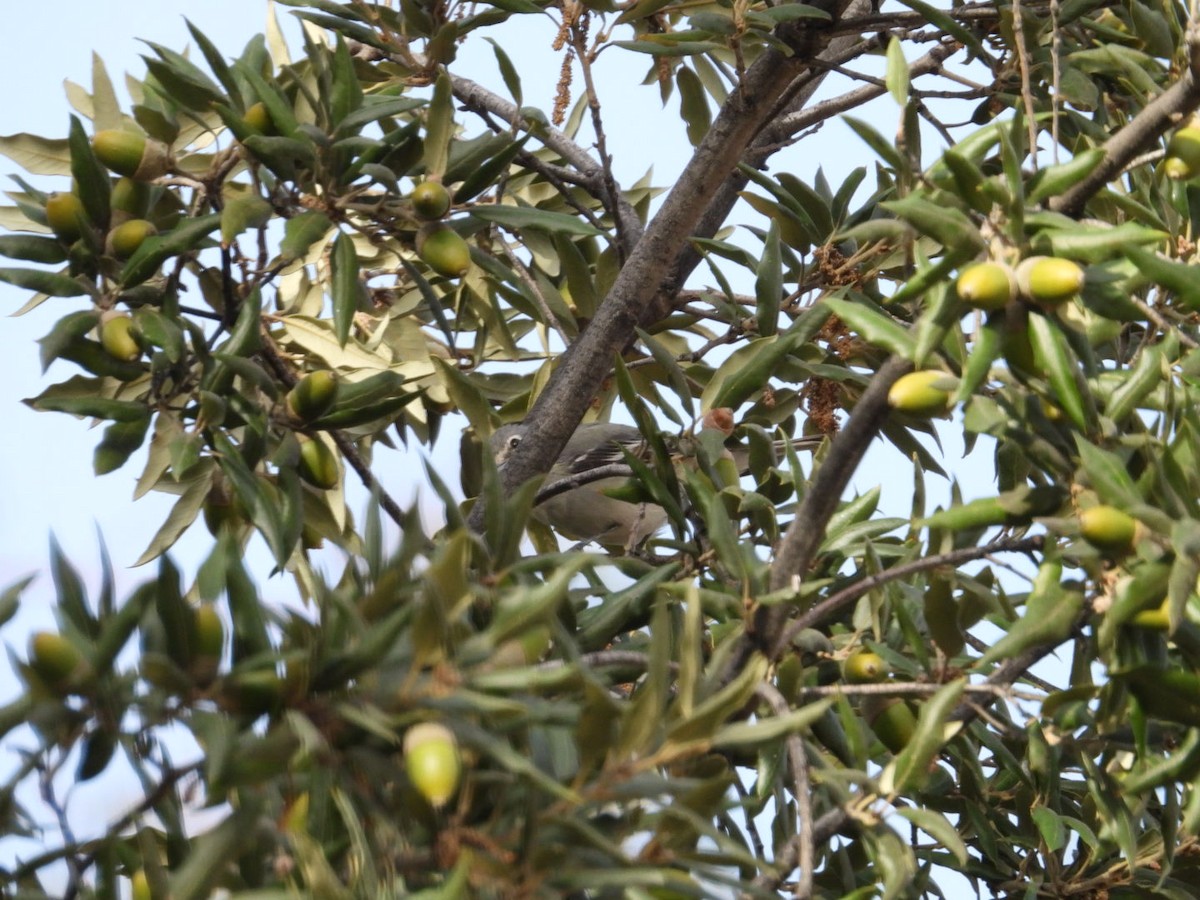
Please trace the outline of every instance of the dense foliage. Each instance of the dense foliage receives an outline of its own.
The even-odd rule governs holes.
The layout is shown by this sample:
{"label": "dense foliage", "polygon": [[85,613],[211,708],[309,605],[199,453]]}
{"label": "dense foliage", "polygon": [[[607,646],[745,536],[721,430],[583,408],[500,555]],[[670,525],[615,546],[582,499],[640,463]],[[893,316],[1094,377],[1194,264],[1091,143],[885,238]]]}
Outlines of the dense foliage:
{"label": "dense foliage", "polygon": [[[32,292],[24,313],[48,319],[41,357],[57,378],[30,405],[106,423],[94,455],[97,475],[143,460],[136,487],[179,496],[144,557],[158,574],[121,600],[107,578],[93,596],[61,553],[52,558],[60,632],[34,635],[18,666],[29,690],[0,713],[0,730],[26,752],[4,789],[2,834],[36,836],[46,847],[0,872],[5,895],[115,896],[197,898],[223,887],[236,896],[680,896],[919,897],[968,880],[982,896],[1191,897],[1200,892],[1200,414],[1196,411],[1200,138],[1200,60],[1183,6],[1161,0],[901,4],[526,0],[468,3],[287,0],[306,27],[294,62],[273,28],[232,60],[195,29],[190,55],[153,44],[126,112],[101,64],[64,137],[6,136],[0,150],[28,170],[0,214],[1,279]],[[529,516],[544,473],[582,417],[605,418],[619,406],[653,448],[622,496],[661,504],[670,526],[638,552],[568,548]],[[618,184],[604,136],[623,116],[596,73],[601,52],[647,68],[646,89],[663,93],[695,153],[673,184]],[[461,493],[430,471],[448,525],[431,535],[371,468],[397,444],[453,440],[463,422]],[[506,27],[549,16],[559,25],[558,102],[548,115],[528,105]],[[787,171],[822,123],[876,101],[871,118],[846,118],[869,162],[839,185]],[[135,771],[143,793],[83,833],[59,772],[84,782],[120,768]],[[201,518],[215,536],[211,554],[187,584],[167,552]],[[499,423],[523,418],[530,434],[499,473],[480,448]],[[457,57],[493,53],[502,83],[484,86],[457,75]],[[283,572],[296,582],[296,608],[264,605],[255,583]],[[953,437],[978,464],[965,485],[938,449]],[[336,580],[309,563],[321,542],[345,552]],[[263,540],[278,570],[248,573],[244,546]],[[909,509],[880,508],[883,483],[911,485]],[[364,483],[373,501],[358,521],[345,501],[348,481]],[[812,457],[772,442],[801,433],[827,437]],[[746,475],[727,464],[725,437],[749,449]],[[0,597],[7,619],[25,584]]]}

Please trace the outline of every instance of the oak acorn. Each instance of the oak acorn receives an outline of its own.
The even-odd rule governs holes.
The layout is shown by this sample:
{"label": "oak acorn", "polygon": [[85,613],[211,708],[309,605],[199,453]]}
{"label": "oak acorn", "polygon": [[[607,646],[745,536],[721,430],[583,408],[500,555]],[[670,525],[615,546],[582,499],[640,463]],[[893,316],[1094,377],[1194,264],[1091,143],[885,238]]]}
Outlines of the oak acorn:
{"label": "oak acorn", "polygon": [[921,370],[904,375],[893,384],[888,394],[889,405],[897,410],[915,415],[926,416],[940,415],[948,410],[953,391],[957,389],[957,379],[941,370]]}
{"label": "oak acorn", "polygon": [[1017,284],[1021,295],[1042,306],[1056,306],[1077,295],[1084,285],[1085,276],[1081,267],[1073,261],[1054,257],[1036,256],[1023,260],[1016,269]]}
{"label": "oak acorn", "polygon": [[97,159],[108,168],[116,173],[144,181],[157,178],[168,173],[173,165],[170,149],[163,143],[135,132],[118,129],[107,129],[96,132],[92,141],[92,147]]}
{"label": "oak acorn", "polygon": [[975,308],[989,310],[1002,309],[1017,296],[1017,285],[1015,275],[1012,268],[1006,264],[993,261],[983,261],[969,266],[960,273],[956,282],[956,289],[959,296],[964,302]]}
{"label": "oak acorn", "polygon": [[454,734],[444,726],[437,723],[421,723],[408,729],[403,740],[403,749],[406,773],[413,786],[435,809],[443,806],[457,791],[461,777],[461,760]]}

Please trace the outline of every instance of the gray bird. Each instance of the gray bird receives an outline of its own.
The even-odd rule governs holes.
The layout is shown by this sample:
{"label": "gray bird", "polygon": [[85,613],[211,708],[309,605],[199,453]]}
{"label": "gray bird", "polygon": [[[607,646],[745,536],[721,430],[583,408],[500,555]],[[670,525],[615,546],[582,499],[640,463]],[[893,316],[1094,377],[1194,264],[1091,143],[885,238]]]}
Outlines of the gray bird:
{"label": "gray bird", "polygon": [[[533,508],[533,516],[571,540],[594,541],[608,547],[621,547],[628,550],[638,546],[666,523],[667,515],[663,508],[654,503],[632,503],[607,496],[603,491],[622,485],[628,478],[616,476],[592,481],[550,497]],[[581,424],[568,441],[548,473],[547,488],[563,477],[576,475],[599,467],[626,462],[625,452],[650,462],[650,450],[640,431],[633,426],[595,422]],[[522,422],[501,426],[490,438],[490,449],[498,468],[502,468],[526,434],[527,426]],[[790,442],[797,447],[815,447],[821,436],[806,436]],[[733,456],[740,470],[744,470],[744,455],[734,451]],[[776,442],[781,449],[784,442]]]}

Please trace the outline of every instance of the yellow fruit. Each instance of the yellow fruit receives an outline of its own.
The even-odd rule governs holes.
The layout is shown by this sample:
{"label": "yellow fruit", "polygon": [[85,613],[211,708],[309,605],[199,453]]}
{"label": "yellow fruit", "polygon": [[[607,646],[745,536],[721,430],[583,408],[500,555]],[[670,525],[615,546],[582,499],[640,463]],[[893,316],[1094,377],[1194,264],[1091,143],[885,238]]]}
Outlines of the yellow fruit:
{"label": "yellow fruit", "polygon": [[455,737],[451,731],[438,723],[422,723],[412,727],[406,732],[403,743],[406,770],[409,780],[419,793],[436,809],[442,806],[456,793],[461,777],[461,762]]}
{"label": "yellow fruit", "polygon": [[152,893],[145,870],[139,869],[133,875],[131,879],[131,900],[152,900]]}
{"label": "yellow fruit", "polygon": [[46,202],[45,210],[48,223],[55,236],[67,243],[72,243],[80,238],[88,226],[88,219],[81,200],[76,194],[63,192],[50,195]]}
{"label": "yellow fruit", "polygon": [[1168,142],[1164,167],[1165,174],[1175,180],[1186,180],[1195,176],[1200,170],[1200,126],[1190,125],[1175,132]]}
{"label": "yellow fruit", "polygon": [[877,654],[868,650],[859,650],[848,657],[843,663],[843,677],[848,683],[855,684],[878,683],[886,680],[889,674],[889,668],[883,659]]}
{"label": "yellow fruit", "polygon": [[303,376],[289,392],[287,396],[287,404],[292,413],[303,422],[309,422],[319,418],[332,407],[336,399],[338,381],[335,373],[328,370],[320,370]]}
{"label": "yellow fruit", "polygon": [[270,135],[276,132],[273,121],[265,104],[261,102],[256,102],[246,109],[242,119],[244,125],[252,132],[262,135]]}
{"label": "yellow fruit", "polygon": [[127,259],[132,256],[147,238],[158,233],[156,228],[150,221],[143,219],[130,219],[116,226],[109,232],[106,242],[106,251],[111,255],[119,259]]}
{"label": "yellow fruit", "polygon": [[28,660],[30,666],[45,682],[48,686],[57,690],[64,690],[84,679],[88,669],[88,665],[78,648],[62,635],[54,632],[39,631],[30,636]]}
{"label": "yellow fruit", "polygon": [[1056,306],[1077,295],[1084,285],[1085,276],[1081,267],[1073,261],[1054,257],[1036,256],[1024,260],[1017,266],[1016,275],[1019,292],[1031,301],[1044,306]]}
{"label": "yellow fruit", "polygon": [[975,308],[991,310],[1003,308],[1017,296],[1016,280],[1012,268],[1005,263],[987,261],[974,264],[964,269],[960,274],[956,283],[956,289],[959,296],[964,302]]}
{"label": "yellow fruit", "polygon": [[124,221],[143,218],[149,210],[150,196],[150,187],[146,184],[127,177],[120,177],[113,186],[110,201],[112,216],[111,224],[115,226]]}
{"label": "yellow fruit", "polygon": [[437,273],[447,277],[459,277],[467,271],[470,265],[470,252],[466,241],[456,232],[448,228],[438,228],[425,235],[422,241],[419,237],[418,252],[421,258]]}
{"label": "yellow fruit", "polygon": [[414,211],[419,218],[426,220],[434,220],[441,219],[449,210],[451,199],[447,190],[440,182],[430,181],[424,181],[415,187],[409,198]]}
{"label": "yellow fruit", "polygon": [[1136,520],[1123,511],[1111,506],[1099,505],[1081,511],[1079,515],[1080,533],[1090,544],[1109,555],[1123,555],[1131,551],[1137,538],[1138,524]]}
{"label": "yellow fruit", "polygon": [[126,362],[131,362],[141,358],[142,350],[133,332],[133,320],[127,315],[117,315],[105,320],[101,326],[100,335],[101,343],[106,352],[117,359]]}
{"label": "yellow fruit", "polygon": [[298,470],[300,477],[315,487],[325,490],[335,488],[339,481],[339,474],[336,456],[323,441],[302,437]]}
{"label": "yellow fruit", "polygon": [[99,130],[93,138],[92,147],[98,160],[114,172],[140,180],[151,180],[169,172],[173,164],[169,148],[163,143],[131,131],[115,129]]}
{"label": "yellow fruit", "polygon": [[867,723],[886,747],[894,753],[898,753],[906,747],[915,733],[917,721],[913,710],[905,699],[897,697],[870,696],[864,699],[863,713]]}
{"label": "yellow fruit", "polygon": [[953,391],[957,389],[957,379],[940,370],[923,370],[907,374],[898,379],[889,390],[888,402],[895,409],[916,415],[930,416],[944,413],[948,409]]}

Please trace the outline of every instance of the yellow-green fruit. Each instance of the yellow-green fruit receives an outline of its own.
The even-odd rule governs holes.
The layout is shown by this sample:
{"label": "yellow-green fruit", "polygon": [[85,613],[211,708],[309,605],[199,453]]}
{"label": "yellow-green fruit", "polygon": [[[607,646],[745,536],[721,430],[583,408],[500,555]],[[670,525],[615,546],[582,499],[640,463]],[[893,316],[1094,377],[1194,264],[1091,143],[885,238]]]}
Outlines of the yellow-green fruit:
{"label": "yellow-green fruit", "polygon": [[1188,180],[1200,172],[1200,127],[1192,125],[1176,131],[1170,139],[1167,146],[1164,172],[1171,178],[1177,180]]}
{"label": "yellow-green fruit", "polygon": [[203,519],[207,528],[213,536],[219,536],[221,529],[227,526],[238,530],[246,520],[246,511],[244,507],[236,497],[232,497],[222,488],[218,490],[214,488],[207,497],[202,508]]}
{"label": "yellow-green fruit", "polygon": [[53,194],[48,197],[45,208],[47,221],[55,236],[66,243],[72,243],[80,238],[87,226],[88,219],[81,200],[73,193],[63,192]]}
{"label": "yellow-green fruit", "polygon": [[211,604],[203,604],[195,609],[193,621],[193,651],[191,663],[191,674],[198,684],[205,686],[212,682],[218,671],[223,652],[225,635],[224,627],[216,610]]}
{"label": "yellow-green fruit", "polygon": [[439,228],[426,235],[417,248],[420,257],[437,273],[447,277],[459,277],[467,271],[470,265],[470,252],[466,241],[456,232],[448,228]]}
{"label": "yellow-green fruit", "polygon": [[169,149],[165,144],[135,132],[117,129],[97,131],[93,138],[92,147],[97,159],[114,172],[140,180],[148,180],[159,177],[170,171],[173,163]]}
{"label": "yellow-green fruit", "polygon": [[877,654],[868,650],[859,650],[848,657],[843,663],[843,677],[848,683],[855,684],[878,683],[886,680],[889,674],[889,668],[883,659]]}
{"label": "yellow-green fruit", "polygon": [[422,723],[412,727],[406,732],[403,743],[406,772],[411,783],[422,796],[436,809],[442,806],[456,793],[461,777],[461,760],[453,733],[438,723]]}
{"label": "yellow-green fruit", "polygon": [[867,723],[886,747],[894,753],[898,753],[906,747],[915,733],[917,721],[914,712],[905,699],[897,697],[870,696],[864,699],[863,712]]}
{"label": "yellow-green fruit", "polygon": [[158,233],[156,228],[150,221],[143,219],[130,219],[116,226],[109,232],[106,242],[106,251],[111,255],[119,259],[127,259],[133,255],[147,238]]}
{"label": "yellow-green fruit", "polygon": [[440,182],[430,181],[424,181],[415,187],[409,198],[414,211],[419,218],[426,220],[436,220],[442,218],[449,210],[451,199],[447,190]]}
{"label": "yellow-green fruit", "polygon": [[957,389],[957,379],[940,370],[921,370],[904,375],[893,384],[888,395],[888,402],[895,409],[916,415],[932,416],[944,413],[950,404],[952,392]]}
{"label": "yellow-green fruit", "polygon": [[146,873],[142,868],[133,873],[131,880],[131,900],[152,900],[152,894]]}
{"label": "yellow-green fruit", "polygon": [[105,320],[101,326],[100,335],[101,343],[106,352],[117,359],[126,362],[131,362],[141,358],[142,350],[133,333],[133,321],[129,316],[119,315]]}
{"label": "yellow-green fruit", "polygon": [[255,715],[272,712],[280,706],[283,696],[284,682],[273,669],[258,669],[230,675],[222,684],[220,700],[221,704],[232,712]]}
{"label": "yellow-green fruit", "polygon": [[269,135],[275,133],[274,123],[265,104],[261,102],[256,102],[246,109],[242,119],[244,125],[250,130],[261,135]]}
{"label": "yellow-green fruit", "polygon": [[120,177],[113,186],[110,201],[112,216],[112,225],[117,225],[124,221],[143,218],[149,210],[151,191],[150,186],[129,177]]}
{"label": "yellow-green fruit", "polygon": [[289,392],[287,396],[288,407],[297,418],[305,422],[310,422],[320,417],[332,407],[336,399],[338,382],[336,374],[329,370],[320,370],[303,376]]}
{"label": "yellow-green fruit", "polygon": [[87,669],[87,664],[78,648],[62,635],[54,632],[39,631],[30,636],[28,661],[30,666],[50,687],[58,689],[68,687],[70,683],[79,681]]}
{"label": "yellow-green fruit", "polygon": [[1056,306],[1077,295],[1084,285],[1085,275],[1081,267],[1073,261],[1054,257],[1036,256],[1024,260],[1017,266],[1016,275],[1019,292],[1031,301],[1044,306]]}
{"label": "yellow-green fruit", "polygon": [[225,635],[223,623],[214,606],[210,604],[202,604],[195,609],[194,616],[195,653],[199,656],[204,656],[220,658],[223,652]]}
{"label": "yellow-green fruit", "polygon": [[1110,555],[1122,555],[1131,551],[1137,537],[1138,525],[1137,521],[1126,513],[1112,506],[1098,505],[1081,511],[1079,515],[1080,532],[1085,539],[1096,548]]}
{"label": "yellow-green fruit", "polygon": [[301,477],[310,484],[323,490],[335,488],[339,481],[339,474],[336,456],[323,441],[314,439],[301,438],[300,455],[298,470]]}
{"label": "yellow-green fruit", "polygon": [[989,310],[1002,309],[1018,295],[1015,274],[1010,266],[1001,262],[986,261],[971,265],[961,272],[956,283],[956,289],[960,298],[972,307]]}

